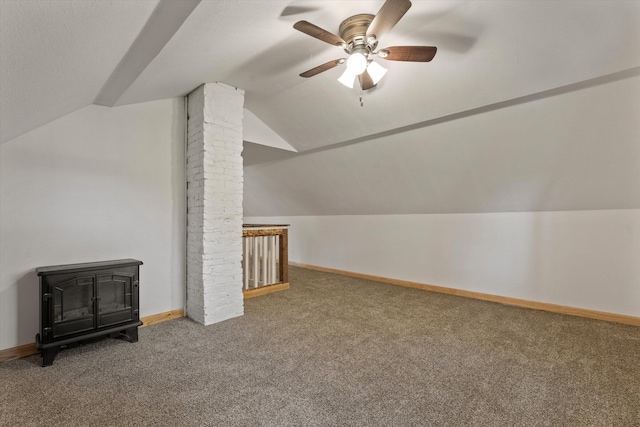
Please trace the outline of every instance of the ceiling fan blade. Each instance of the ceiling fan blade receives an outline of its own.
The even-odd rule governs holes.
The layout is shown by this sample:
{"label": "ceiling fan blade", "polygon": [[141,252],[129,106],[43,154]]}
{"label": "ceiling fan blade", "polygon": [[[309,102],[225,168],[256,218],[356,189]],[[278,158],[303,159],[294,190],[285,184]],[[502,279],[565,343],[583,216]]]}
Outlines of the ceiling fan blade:
{"label": "ceiling fan blade", "polygon": [[293,25],[294,29],[332,45],[339,46],[345,43],[343,39],[334,34],[327,31],[315,25],[303,20],[297,22]]}
{"label": "ceiling fan blade", "polygon": [[311,77],[328,70],[337,66],[345,61],[344,59],[336,59],[338,60],[333,60],[313,68],[300,74],[300,76],[306,78]]}
{"label": "ceiling fan blade", "polygon": [[374,81],[366,69],[362,74],[358,75],[358,77],[362,90],[368,90],[376,86],[377,85],[372,82]]}
{"label": "ceiling fan blade", "polygon": [[280,17],[289,17],[289,16],[302,14],[305,13],[314,12],[319,9],[315,7],[292,6],[288,6],[284,8],[280,15]]}
{"label": "ceiling fan blade", "polygon": [[389,47],[379,50],[378,55],[382,58],[387,60],[396,61],[425,62],[428,62],[432,60],[436,53],[437,49],[436,47],[428,46],[396,46],[392,47]]}
{"label": "ceiling fan blade", "polygon": [[368,36],[375,35],[378,40],[385,34],[392,29],[408,10],[412,4],[410,0],[387,0],[383,5],[376,15],[367,29],[366,35]]}

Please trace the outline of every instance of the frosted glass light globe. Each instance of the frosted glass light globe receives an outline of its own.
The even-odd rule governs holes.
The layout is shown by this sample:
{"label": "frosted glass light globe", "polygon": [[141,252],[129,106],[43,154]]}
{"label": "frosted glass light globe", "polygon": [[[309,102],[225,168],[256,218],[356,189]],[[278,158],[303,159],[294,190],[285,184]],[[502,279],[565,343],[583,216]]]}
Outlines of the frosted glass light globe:
{"label": "frosted glass light globe", "polygon": [[349,70],[356,75],[363,73],[367,67],[367,59],[362,53],[356,52],[351,55],[347,60],[346,65]]}
{"label": "frosted glass light globe", "polygon": [[386,73],[388,70],[375,62],[372,61],[369,65],[368,64],[367,70],[369,74],[372,79],[374,85],[378,83]]}
{"label": "frosted glass light globe", "polygon": [[346,68],[341,77],[337,80],[344,85],[349,88],[353,88],[354,83],[356,76],[356,74],[352,73],[350,69]]}

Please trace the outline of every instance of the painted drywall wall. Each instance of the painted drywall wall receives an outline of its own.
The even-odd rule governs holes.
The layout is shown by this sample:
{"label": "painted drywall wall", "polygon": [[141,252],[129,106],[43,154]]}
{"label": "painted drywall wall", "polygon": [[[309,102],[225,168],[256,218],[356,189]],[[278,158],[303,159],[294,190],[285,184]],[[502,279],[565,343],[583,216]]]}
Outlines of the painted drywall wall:
{"label": "painted drywall wall", "polygon": [[623,210],[505,213],[347,216],[246,217],[245,222],[291,224],[289,235],[289,261],[373,275],[465,290],[640,317],[640,209]]}
{"label": "painted drywall wall", "polygon": [[38,330],[38,279],[33,269],[39,266],[128,258],[143,260],[140,272],[141,287],[140,291],[141,317],[184,307],[185,260],[184,107],[182,98],[177,98],[114,108],[88,106],[3,144],[0,150],[0,350],[32,342]]}

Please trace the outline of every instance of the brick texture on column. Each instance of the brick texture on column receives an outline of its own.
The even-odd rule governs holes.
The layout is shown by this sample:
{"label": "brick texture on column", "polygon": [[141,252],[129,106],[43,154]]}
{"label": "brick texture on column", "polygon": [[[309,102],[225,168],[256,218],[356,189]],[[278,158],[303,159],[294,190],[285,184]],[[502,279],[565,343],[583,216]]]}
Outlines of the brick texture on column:
{"label": "brick texture on column", "polygon": [[242,121],[243,115],[244,91],[221,83],[210,83],[200,86],[188,95],[187,170],[187,316],[200,323],[207,325],[243,315],[242,272],[242,233],[243,163],[241,155],[243,147]]}

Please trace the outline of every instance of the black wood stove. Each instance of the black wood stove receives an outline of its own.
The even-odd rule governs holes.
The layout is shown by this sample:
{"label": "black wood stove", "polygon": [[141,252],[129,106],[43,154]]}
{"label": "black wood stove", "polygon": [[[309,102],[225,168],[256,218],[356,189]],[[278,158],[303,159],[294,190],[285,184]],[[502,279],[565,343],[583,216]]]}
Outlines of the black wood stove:
{"label": "black wood stove", "polygon": [[54,266],[40,267],[35,270],[40,278],[40,333],[36,335],[37,349],[41,351],[43,367],[51,365],[60,349],[74,343],[107,335],[126,338],[131,342],[138,342],[138,328],[142,323],[139,318],[139,267],[143,262],[133,259],[119,260]]}

